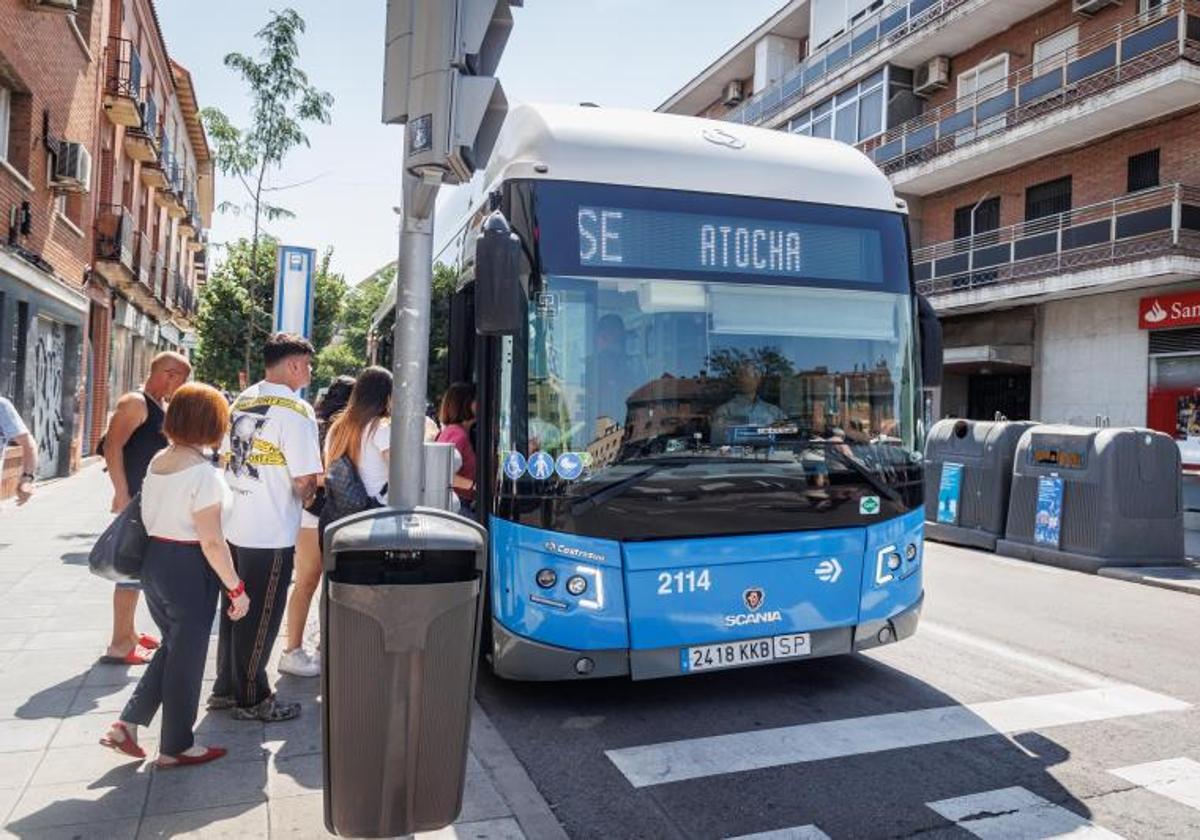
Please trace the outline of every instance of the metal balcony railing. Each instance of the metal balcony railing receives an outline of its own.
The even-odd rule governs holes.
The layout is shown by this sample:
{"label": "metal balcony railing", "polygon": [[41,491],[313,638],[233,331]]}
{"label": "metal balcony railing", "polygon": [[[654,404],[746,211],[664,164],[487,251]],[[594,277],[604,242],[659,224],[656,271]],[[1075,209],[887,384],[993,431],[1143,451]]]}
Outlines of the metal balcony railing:
{"label": "metal balcony railing", "polygon": [[120,205],[104,204],[99,206],[96,217],[96,258],[101,261],[117,262],[130,271],[133,271],[135,221],[132,213]]}
{"label": "metal balcony railing", "polygon": [[142,102],[140,107],[142,118],[142,123],[140,128],[134,129],[154,140],[158,140],[160,135],[159,126],[159,120],[156,102],[152,97],[147,96]]}
{"label": "metal balcony railing", "polygon": [[165,260],[160,252],[156,252],[154,256],[152,266],[152,274],[151,287],[156,298],[165,304],[168,299],[167,292],[167,272]]}
{"label": "metal balcony railing", "polygon": [[137,232],[134,237],[133,271],[139,283],[147,289],[151,288],[152,265],[153,259],[150,239],[145,233]]}
{"label": "metal balcony railing", "polygon": [[913,259],[917,289],[921,294],[933,295],[1023,280],[1112,266],[1155,257],[1178,255],[1200,258],[1200,187],[1173,184],[1149,189],[1108,201],[996,230],[915,249]]}
{"label": "metal balcony railing", "polygon": [[768,87],[726,116],[726,120],[747,124],[759,124],[794,103],[838,73],[925,29],[969,0],[896,0],[855,24],[846,32],[817,49],[792,69],[778,82]]}
{"label": "metal balcony railing", "polygon": [[110,37],[105,82],[105,93],[125,97],[140,101],[142,88],[142,70],[140,57],[133,42],[126,39]]}
{"label": "metal balcony railing", "polygon": [[1100,32],[1057,55],[1023,67],[1002,80],[978,92],[932,109],[858,145],[889,175],[969,145],[980,140],[1060,110],[1179,61],[1200,62],[1200,3],[1195,0],[1174,0]]}

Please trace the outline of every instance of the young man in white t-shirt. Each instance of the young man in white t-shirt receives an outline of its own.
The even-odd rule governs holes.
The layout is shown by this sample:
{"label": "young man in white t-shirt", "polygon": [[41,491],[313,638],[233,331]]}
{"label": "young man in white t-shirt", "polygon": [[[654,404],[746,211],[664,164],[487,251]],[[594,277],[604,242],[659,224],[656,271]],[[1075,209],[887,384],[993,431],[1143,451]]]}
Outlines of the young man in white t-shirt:
{"label": "young man in white t-shirt", "polygon": [[322,465],[315,412],[297,393],[311,382],[312,345],[300,336],[276,333],[264,345],[265,379],[242,392],[233,404],[230,431],[222,454],[233,499],[223,524],[240,577],[244,581],[251,605],[249,614],[236,624],[222,614],[218,643],[217,678],[208,704],[210,709],[231,708],[236,719],[272,722],[291,719],[299,715],[300,704],[279,702],[272,692],[266,673],[267,662],[280,629],[293,570],[294,549],[301,522],[301,509],[315,492]]}

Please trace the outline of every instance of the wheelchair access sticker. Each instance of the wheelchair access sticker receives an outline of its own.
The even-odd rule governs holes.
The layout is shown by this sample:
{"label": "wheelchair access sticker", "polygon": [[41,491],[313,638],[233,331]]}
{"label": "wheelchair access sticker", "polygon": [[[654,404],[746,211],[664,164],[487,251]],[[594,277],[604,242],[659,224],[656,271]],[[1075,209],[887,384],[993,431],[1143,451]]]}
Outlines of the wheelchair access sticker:
{"label": "wheelchair access sticker", "polygon": [[527,463],[525,458],[520,452],[514,451],[507,453],[504,459],[504,472],[507,477],[514,481],[518,480],[525,474],[527,467]]}

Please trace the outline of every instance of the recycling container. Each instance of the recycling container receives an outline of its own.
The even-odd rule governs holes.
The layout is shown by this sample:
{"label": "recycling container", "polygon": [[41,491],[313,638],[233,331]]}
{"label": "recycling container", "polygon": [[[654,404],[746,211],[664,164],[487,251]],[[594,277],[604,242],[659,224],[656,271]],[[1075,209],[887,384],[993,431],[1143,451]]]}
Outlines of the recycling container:
{"label": "recycling container", "polygon": [[479,640],[486,557],[486,531],[476,523],[438,508],[410,510],[374,509],[335,522],[327,531],[323,560],[325,574],[321,601],[322,647],[324,811],[327,830],[340,836],[389,837],[439,829],[454,822],[461,810]]}
{"label": "recycling container", "polygon": [[997,542],[997,553],[1092,572],[1106,566],[1177,565],[1184,561],[1184,538],[1180,452],[1174,440],[1165,434],[1142,428],[1093,428],[1040,425],[1024,433],[1015,456],[1005,538]]}
{"label": "recycling container", "polygon": [[926,536],[934,540],[992,550],[1005,533],[1013,462],[1018,443],[1025,432],[1037,424],[1026,421],[1002,421],[990,422],[959,419],[948,419],[937,422],[929,432],[925,449],[925,476]]}

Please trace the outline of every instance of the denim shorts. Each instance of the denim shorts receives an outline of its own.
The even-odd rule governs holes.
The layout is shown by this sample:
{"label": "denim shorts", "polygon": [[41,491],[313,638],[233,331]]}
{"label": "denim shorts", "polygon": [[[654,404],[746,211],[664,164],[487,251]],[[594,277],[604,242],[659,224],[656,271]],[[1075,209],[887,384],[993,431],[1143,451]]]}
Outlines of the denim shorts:
{"label": "denim shorts", "polygon": [[125,589],[138,591],[142,591],[142,583],[139,581],[120,581],[115,583],[115,587],[118,589]]}

